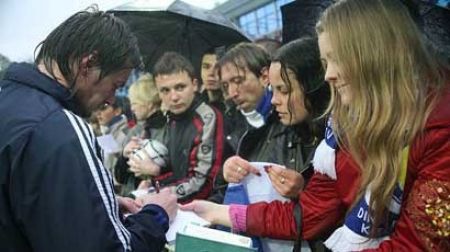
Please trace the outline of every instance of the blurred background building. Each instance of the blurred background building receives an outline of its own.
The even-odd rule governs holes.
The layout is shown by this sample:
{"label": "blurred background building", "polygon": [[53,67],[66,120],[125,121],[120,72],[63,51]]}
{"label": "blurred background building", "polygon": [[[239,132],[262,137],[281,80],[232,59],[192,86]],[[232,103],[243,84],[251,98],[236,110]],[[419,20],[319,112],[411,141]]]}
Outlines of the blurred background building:
{"label": "blurred background building", "polygon": [[281,7],[289,3],[294,2],[294,0],[257,0],[259,1],[251,0],[228,0],[213,9],[223,14],[235,23],[250,39],[271,38],[281,40],[282,34],[282,18]]}

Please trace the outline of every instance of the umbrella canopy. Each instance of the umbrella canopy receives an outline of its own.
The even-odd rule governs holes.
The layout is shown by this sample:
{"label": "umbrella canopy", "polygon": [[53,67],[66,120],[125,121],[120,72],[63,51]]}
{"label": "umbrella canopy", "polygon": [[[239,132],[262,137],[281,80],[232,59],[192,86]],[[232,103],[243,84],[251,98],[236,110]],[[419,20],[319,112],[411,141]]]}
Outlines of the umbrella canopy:
{"label": "umbrella canopy", "polygon": [[177,0],[166,1],[162,0],[157,1],[153,0],[136,0],[129,3],[114,8],[108,11],[122,19],[126,22],[137,37],[145,65],[147,70],[151,72],[154,64],[163,53],[169,51],[175,51],[187,57],[193,64],[198,74],[200,68],[201,58],[205,51],[211,48],[216,48],[222,46],[229,46],[236,43],[249,40],[237,27],[237,26],[221,14],[217,12],[192,6],[184,2]]}

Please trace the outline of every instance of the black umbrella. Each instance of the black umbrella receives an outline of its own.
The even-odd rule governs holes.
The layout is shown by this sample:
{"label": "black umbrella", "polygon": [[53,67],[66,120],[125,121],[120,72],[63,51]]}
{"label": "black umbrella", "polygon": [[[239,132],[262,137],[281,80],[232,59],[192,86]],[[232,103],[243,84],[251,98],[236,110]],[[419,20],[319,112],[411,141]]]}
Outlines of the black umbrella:
{"label": "black umbrella", "polygon": [[233,23],[221,14],[215,11],[195,7],[178,0],[173,1],[153,0],[136,0],[129,3],[122,5],[110,10],[114,15],[119,17],[129,24],[130,27],[137,37],[145,65],[147,70],[151,71],[156,60],[166,51],[174,51],[180,53],[190,59],[198,73],[200,66],[201,58],[206,50],[223,46],[229,46],[236,43],[249,40]]}

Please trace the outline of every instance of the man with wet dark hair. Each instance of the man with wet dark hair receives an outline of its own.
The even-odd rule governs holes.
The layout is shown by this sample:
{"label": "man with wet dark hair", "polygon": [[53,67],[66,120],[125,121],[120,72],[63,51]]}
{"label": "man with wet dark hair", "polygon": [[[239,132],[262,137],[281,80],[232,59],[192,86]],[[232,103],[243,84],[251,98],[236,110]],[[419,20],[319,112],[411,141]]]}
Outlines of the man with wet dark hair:
{"label": "man with wet dark hair", "polygon": [[84,85],[75,86],[84,76],[91,72],[95,74],[93,80],[98,88],[102,88],[101,81],[105,79],[111,79],[111,74],[122,71],[123,79],[119,78],[114,80],[110,89],[105,89],[102,95],[108,97],[113,97],[115,90],[124,85],[130,71],[134,68],[139,67],[141,63],[139,50],[137,46],[137,39],[119,19],[102,12],[80,12],[65,21],[56,29],[52,31],[40,45],[40,49],[35,62],[40,71],[54,79],[59,80],[64,79],[65,85],[76,98],[80,115],[87,115],[98,107],[97,103],[104,104],[112,101],[105,100],[97,101],[103,97],[94,94],[89,100],[90,94],[86,94]]}
{"label": "man with wet dark hair", "polygon": [[[11,64],[0,84],[0,164],[0,251],[162,251],[169,222],[176,214],[176,196],[167,190],[155,195],[146,195],[136,201],[115,197],[111,176],[103,166],[99,147],[92,130],[82,118],[106,103],[113,105],[115,90],[125,83],[131,70],[141,64],[139,52],[136,39],[124,22],[110,14],[98,11],[93,8],[73,15],[56,28],[42,43],[34,65],[24,64]],[[124,219],[123,212],[134,213]]]}

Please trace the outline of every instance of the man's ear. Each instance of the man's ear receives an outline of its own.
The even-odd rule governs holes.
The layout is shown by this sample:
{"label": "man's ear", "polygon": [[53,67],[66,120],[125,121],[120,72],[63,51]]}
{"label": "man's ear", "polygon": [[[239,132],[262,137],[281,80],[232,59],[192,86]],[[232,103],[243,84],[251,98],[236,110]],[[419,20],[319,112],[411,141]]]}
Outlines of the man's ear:
{"label": "man's ear", "polygon": [[259,77],[260,84],[261,82],[265,88],[266,87],[269,85],[269,68],[270,67],[266,66],[262,68],[260,72],[262,74]]}
{"label": "man's ear", "polygon": [[96,66],[98,62],[98,58],[97,53],[95,50],[94,52],[86,55],[81,58],[81,61],[79,67],[80,74],[83,76],[87,76],[88,71],[90,67]]}

